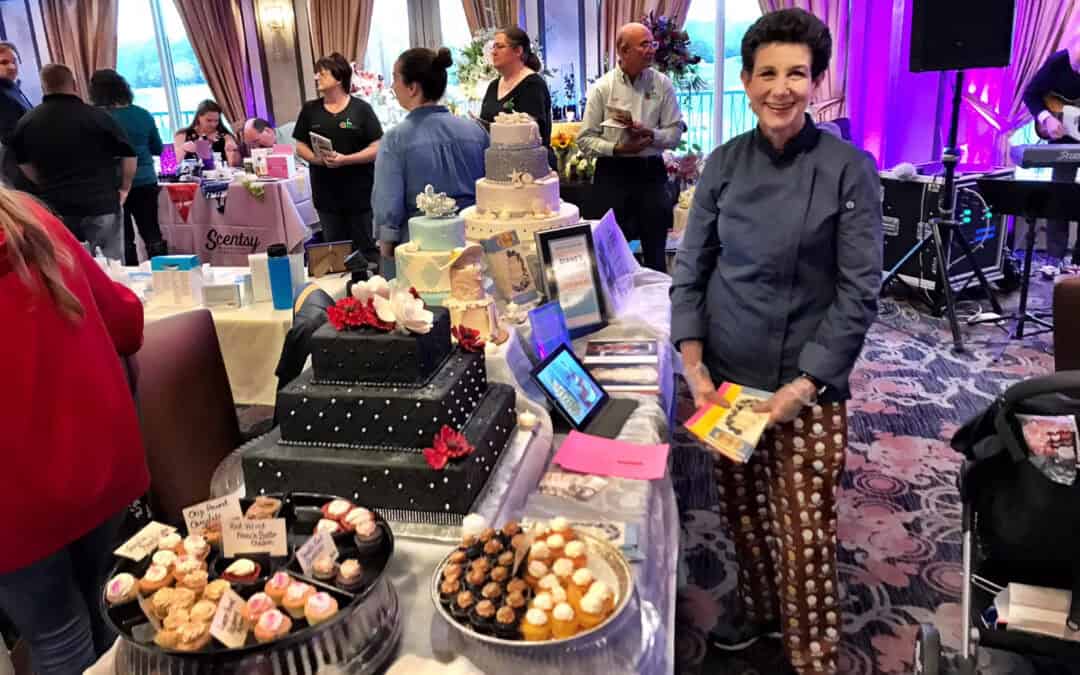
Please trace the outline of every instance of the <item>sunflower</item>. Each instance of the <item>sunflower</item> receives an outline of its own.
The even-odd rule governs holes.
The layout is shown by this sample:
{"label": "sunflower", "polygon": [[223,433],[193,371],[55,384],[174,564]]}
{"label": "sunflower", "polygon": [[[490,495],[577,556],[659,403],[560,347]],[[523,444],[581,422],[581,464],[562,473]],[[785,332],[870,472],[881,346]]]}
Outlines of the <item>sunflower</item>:
{"label": "sunflower", "polygon": [[560,151],[568,149],[574,143],[574,138],[570,135],[564,132],[560,132],[551,138],[551,143],[553,148]]}

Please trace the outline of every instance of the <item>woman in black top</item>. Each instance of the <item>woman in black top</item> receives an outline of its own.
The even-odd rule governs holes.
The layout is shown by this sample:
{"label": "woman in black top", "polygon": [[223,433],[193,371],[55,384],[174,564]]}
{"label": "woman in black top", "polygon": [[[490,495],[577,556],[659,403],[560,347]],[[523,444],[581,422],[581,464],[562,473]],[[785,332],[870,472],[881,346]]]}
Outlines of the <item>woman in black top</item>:
{"label": "woman in black top", "polygon": [[[313,201],[320,218],[324,241],[352,241],[352,250],[360,250],[369,261],[378,261],[373,231],[371,197],[374,179],[374,163],[383,132],[378,119],[369,104],[349,94],[352,68],[341,54],[334,53],[315,62],[317,85],[321,98],[305,103],[296,121],[293,136],[297,143],[297,153],[310,164]],[[333,150],[314,152],[312,138],[313,133],[330,140]]]}
{"label": "woman in black top", "polygon": [[540,60],[532,50],[529,36],[519,27],[509,27],[495,34],[492,55],[492,63],[501,76],[489,84],[482,105],[480,118],[490,124],[500,112],[527,112],[537,121],[543,144],[549,148],[549,159],[554,167],[554,159],[550,149],[550,141],[552,120],[550,92],[544,79],[537,73],[541,68]]}
{"label": "woman in black top", "polygon": [[229,165],[236,166],[241,162],[235,137],[229,130],[222,118],[222,108],[215,102],[209,99],[201,102],[190,125],[176,132],[174,139],[175,154],[178,159],[198,159],[195,142],[200,139],[210,140],[212,153],[219,153]]}

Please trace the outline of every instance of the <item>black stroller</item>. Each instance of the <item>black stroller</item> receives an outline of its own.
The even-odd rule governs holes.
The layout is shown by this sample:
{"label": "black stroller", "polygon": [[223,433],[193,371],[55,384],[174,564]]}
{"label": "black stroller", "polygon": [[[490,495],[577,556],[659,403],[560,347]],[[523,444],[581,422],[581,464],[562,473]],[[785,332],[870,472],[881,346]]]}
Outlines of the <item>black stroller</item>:
{"label": "black stroller", "polygon": [[1080,417],[1080,370],[1027,380],[1010,387],[988,409],[964,425],[952,439],[952,447],[966,456],[958,481],[962,505],[962,551],[964,580],[961,603],[963,621],[960,654],[947,663],[942,651],[939,631],[931,623],[920,626],[915,645],[915,672],[921,675],[993,673],[1018,673],[1080,675],[1080,643],[1021,631],[997,629],[986,617],[997,592],[1012,582],[1073,590],[1069,624],[1072,629],[1080,628],[1080,475],[1069,486],[1049,479],[1031,460],[1016,414]]}

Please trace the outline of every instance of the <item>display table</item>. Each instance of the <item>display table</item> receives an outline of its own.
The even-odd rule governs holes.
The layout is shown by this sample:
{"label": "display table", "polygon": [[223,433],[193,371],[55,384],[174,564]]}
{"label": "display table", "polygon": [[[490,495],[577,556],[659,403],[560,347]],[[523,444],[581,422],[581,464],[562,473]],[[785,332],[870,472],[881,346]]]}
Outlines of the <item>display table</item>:
{"label": "display table", "polygon": [[158,198],[159,223],[171,253],[197,253],[203,261],[218,266],[248,264],[247,255],[265,251],[270,244],[283,243],[292,251],[299,249],[310,236],[310,227],[319,221],[311,199],[310,179],[304,169],[294,179],[258,182],[265,190],[261,199],[254,196],[237,180],[229,186],[223,212],[219,212],[217,199],[206,199],[197,183],[168,183],[162,185]]}
{"label": "display table", "polygon": [[[217,335],[235,403],[239,405],[274,405],[278,383],[275,373],[285,337],[292,325],[292,310],[275,310],[271,302],[261,302],[237,309],[217,308],[211,310]],[[149,323],[190,310],[194,308],[155,304],[152,298],[144,308],[144,321]],[[348,276],[332,275],[312,280],[337,300],[344,297]],[[246,268],[235,268],[235,273],[246,272]],[[224,268],[223,275],[231,268]]]}

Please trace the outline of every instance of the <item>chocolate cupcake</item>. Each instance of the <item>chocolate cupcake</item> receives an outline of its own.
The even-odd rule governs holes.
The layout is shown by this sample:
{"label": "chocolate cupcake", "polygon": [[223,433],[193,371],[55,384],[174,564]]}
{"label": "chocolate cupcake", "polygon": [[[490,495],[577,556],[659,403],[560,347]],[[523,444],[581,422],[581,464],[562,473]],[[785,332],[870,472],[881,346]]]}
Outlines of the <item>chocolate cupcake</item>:
{"label": "chocolate cupcake", "polygon": [[529,597],[531,590],[527,582],[519,578],[514,578],[509,581],[506,587],[507,594],[511,594],[516,592],[522,594],[526,599]]}
{"label": "chocolate cupcake", "polygon": [[527,600],[524,594],[518,591],[509,592],[504,599],[505,605],[509,607],[518,615],[519,619],[523,617],[528,608],[527,604]]}
{"label": "chocolate cupcake", "polygon": [[499,539],[493,538],[484,544],[483,551],[484,555],[490,559],[497,560],[498,556],[503,552],[505,547]]}
{"label": "chocolate cupcake", "polygon": [[449,564],[444,567],[442,575],[442,580],[459,579],[464,576],[465,570],[463,566],[459,564]]}
{"label": "chocolate cupcake", "polygon": [[467,564],[469,560],[464,550],[457,550],[450,555],[448,559],[448,564],[452,564],[463,565]]}
{"label": "chocolate cupcake", "polygon": [[450,609],[451,613],[454,618],[460,622],[467,623],[469,619],[469,616],[475,603],[475,597],[469,590],[463,590],[456,595]]}
{"label": "chocolate cupcake", "polygon": [[354,559],[347,559],[340,564],[334,582],[339,588],[348,592],[358,592],[363,585],[363,565],[358,561]]}
{"label": "chocolate cupcake", "polygon": [[510,579],[510,568],[508,567],[499,566],[494,568],[489,575],[491,580],[501,585],[507,584]]}
{"label": "chocolate cupcake", "polygon": [[470,623],[473,629],[482,634],[490,634],[493,632],[496,607],[494,603],[486,599],[476,603],[470,614]]}
{"label": "chocolate cupcake", "polygon": [[440,587],[440,601],[443,606],[449,608],[457,595],[461,592],[462,588],[460,581],[457,579],[448,579],[443,581]]}
{"label": "chocolate cupcake", "polygon": [[479,541],[481,545],[486,545],[490,541],[496,538],[497,534],[493,528],[487,528],[482,531],[479,537]]}
{"label": "chocolate cupcake", "polygon": [[503,606],[498,609],[495,616],[494,627],[494,634],[501,639],[514,640],[521,638],[518,630],[519,616],[510,606]]}
{"label": "chocolate cupcake", "polygon": [[466,557],[471,560],[479,557],[482,555],[483,545],[475,535],[465,535],[462,540],[460,550],[465,553]]}
{"label": "chocolate cupcake", "polygon": [[499,555],[496,561],[497,565],[512,569],[515,558],[515,555],[513,551],[507,550]]}
{"label": "chocolate cupcake", "polygon": [[381,547],[384,536],[382,528],[373,519],[356,523],[354,540],[357,550],[357,554],[362,558],[371,556],[377,553]]}
{"label": "chocolate cupcake", "polygon": [[479,595],[483,587],[488,582],[488,577],[486,573],[478,569],[474,569],[467,574],[465,578],[465,588],[478,595]]}
{"label": "chocolate cupcake", "polygon": [[468,569],[469,572],[478,570],[486,575],[491,570],[492,566],[490,560],[482,557],[471,562]]}
{"label": "chocolate cupcake", "polygon": [[486,584],[482,587],[481,594],[482,598],[496,602],[500,600],[503,595],[503,586],[500,584],[493,581]]}
{"label": "chocolate cupcake", "polygon": [[511,539],[522,531],[520,525],[515,521],[510,521],[503,526],[502,530],[502,534],[509,539]]}

